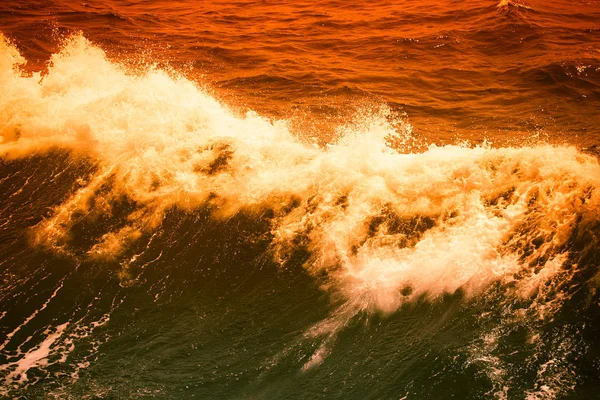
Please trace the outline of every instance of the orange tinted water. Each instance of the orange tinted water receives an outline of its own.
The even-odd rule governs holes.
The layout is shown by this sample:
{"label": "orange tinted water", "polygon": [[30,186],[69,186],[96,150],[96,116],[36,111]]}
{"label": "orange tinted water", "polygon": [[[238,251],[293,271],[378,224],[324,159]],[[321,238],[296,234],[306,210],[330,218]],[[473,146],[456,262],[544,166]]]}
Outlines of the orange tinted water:
{"label": "orange tinted water", "polygon": [[5,2],[0,11],[1,30],[20,47],[33,70],[43,70],[51,53],[58,51],[62,38],[77,31],[106,50],[113,59],[131,66],[151,64],[167,65],[213,91],[222,100],[240,111],[251,109],[269,117],[289,119],[298,131],[328,142],[331,138],[333,127],[361,117],[359,110],[390,107],[395,118],[408,118],[417,136],[427,143],[447,143],[465,139],[477,143],[485,138],[496,145],[537,141],[570,142],[586,148],[599,143],[600,75],[600,3],[596,1],[563,1],[550,3],[536,0],[527,2],[505,1],[430,1],[326,2],[295,1],[286,5],[269,1],[154,2],[122,1],[75,3],[63,1]]}
{"label": "orange tinted water", "polygon": [[[0,377],[0,396],[15,398],[368,398],[593,398],[598,394],[600,317],[599,275],[600,169],[597,158],[570,146],[549,146],[538,142],[572,143],[597,156],[599,107],[598,2],[500,2],[292,2],[112,2],[6,1],[0,6],[0,29],[13,43],[0,39]],[[477,142],[486,139],[494,146],[426,146],[430,143]],[[23,68],[16,46],[30,63]],[[322,146],[304,140],[309,135]]]}

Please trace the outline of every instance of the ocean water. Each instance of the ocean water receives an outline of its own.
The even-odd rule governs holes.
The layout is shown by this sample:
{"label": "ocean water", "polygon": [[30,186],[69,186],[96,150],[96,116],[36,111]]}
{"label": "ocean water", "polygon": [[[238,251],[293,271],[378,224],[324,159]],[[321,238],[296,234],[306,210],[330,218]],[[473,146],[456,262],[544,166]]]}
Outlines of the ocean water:
{"label": "ocean water", "polygon": [[7,0],[0,7],[0,398],[21,399],[600,399],[600,1],[513,1],[281,2],[55,1]]}

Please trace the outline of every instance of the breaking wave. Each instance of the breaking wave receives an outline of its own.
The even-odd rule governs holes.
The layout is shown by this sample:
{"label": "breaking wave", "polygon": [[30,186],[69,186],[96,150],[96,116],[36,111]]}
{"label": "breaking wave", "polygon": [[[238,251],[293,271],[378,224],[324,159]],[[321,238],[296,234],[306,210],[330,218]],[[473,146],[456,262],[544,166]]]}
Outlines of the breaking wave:
{"label": "breaking wave", "polygon": [[[0,155],[6,162],[65,148],[73,159],[89,161],[94,167],[77,181],[77,189],[30,231],[32,243],[70,257],[116,260],[134,243],[152,240],[169,210],[209,209],[214,221],[225,221],[238,214],[269,221],[269,255],[283,267],[299,253],[304,253],[303,266],[325,291],[342,300],[336,313],[307,331],[307,337],[330,337],[360,312],[392,313],[408,302],[459,292],[470,299],[496,288],[506,303],[524,304],[522,317],[532,321],[549,319],[571,294],[569,283],[577,273],[593,288],[597,279],[597,263],[590,254],[598,250],[600,167],[596,158],[568,146],[535,145],[500,148],[489,146],[429,146],[424,152],[410,152],[411,128],[406,122],[392,121],[385,107],[374,113],[364,112],[346,125],[338,127],[338,140],[322,147],[293,133],[285,120],[272,121],[251,111],[239,116],[194,83],[174,73],[150,67],[143,71],[131,71],[106,57],[103,51],[80,36],[73,36],[50,60],[47,74],[25,74],[20,68],[26,61],[8,40],[0,40]],[[482,356],[491,352],[498,334],[493,328],[471,348],[471,362],[492,365],[486,370],[498,383],[497,397],[505,397],[506,376],[496,361]],[[305,365],[305,370],[319,364],[327,354],[327,338]],[[74,227],[99,223],[100,228],[83,241],[74,234]],[[38,348],[49,347],[66,327],[58,326]],[[131,283],[134,274],[123,260],[121,276],[124,285]],[[532,388],[531,397],[556,390],[549,384]],[[27,372],[25,367],[9,367],[8,379]],[[37,353],[26,356],[29,364],[41,364]],[[556,387],[564,386],[562,369],[556,377]]]}

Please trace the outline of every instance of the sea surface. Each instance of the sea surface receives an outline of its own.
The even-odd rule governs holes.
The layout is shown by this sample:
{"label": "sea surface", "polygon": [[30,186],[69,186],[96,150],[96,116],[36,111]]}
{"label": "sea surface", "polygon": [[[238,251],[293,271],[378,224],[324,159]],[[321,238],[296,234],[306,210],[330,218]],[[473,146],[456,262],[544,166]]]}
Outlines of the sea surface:
{"label": "sea surface", "polygon": [[238,1],[132,1],[4,0],[0,5],[0,399],[600,399],[600,1],[594,0]]}

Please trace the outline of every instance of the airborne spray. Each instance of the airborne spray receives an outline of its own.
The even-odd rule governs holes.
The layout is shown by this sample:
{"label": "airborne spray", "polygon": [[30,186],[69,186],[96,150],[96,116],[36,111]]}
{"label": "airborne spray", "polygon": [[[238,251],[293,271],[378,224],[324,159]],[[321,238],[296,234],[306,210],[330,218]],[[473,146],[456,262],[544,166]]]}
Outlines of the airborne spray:
{"label": "airborne spray", "polygon": [[[51,59],[48,74],[25,76],[18,70],[24,60],[13,46],[0,40],[0,155],[6,160],[21,159],[57,149],[67,149],[73,159],[87,159],[95,167],[74,192],[31,230],[32,244],[75,259],[119,260],[131,245],[158,232],[169,209],[188,211],[209,208],[214,221],[225,221],[240,213],[269,219],[269,257],[284,268],[299,247],[308,254],[302,266],[332,298],[343,299],[328,318],[306,330],[305,337],[322,342],[304,364],[304,371],[320,364],[331,350],[337,333],[359,314],[391,314],[410,302],[434,301],[444,295],[461,292],[466,300],[482,295],[492,286],[499,289],[506,304],[523,304],[523,317],[535,322],[551,319],[570,295],[562,287],[577,273],[579,260],[597,246],[600,170],[597,160],[570,147],[540,146],[511,148],[432,146],[422,153],[410,154],[388,147],[386,138],[410,135],[408,124],[400,132],[391,127],[385,111],[361,117],[363,122],[338,128],[340,139],[324,148],[298,140],[284,121],[271,121],[251,112],[239,117],[188,80],[154,68],[134,75],[107,59],[103,51],[76,35]],[[469,349],[470,363],[483,363],[499,397],[506,396],[507,373],[498,360],[481,358],[497,345],[498,332],[492,329]],[[74,252],[72,226],[110,217],[125,202],[119,223],[107,224],[82,254]],[[17,362],[6,367],[6,381],[23,380],[27,369]],[[47,348],[63,333],[64,325],[48,333]],[[556,368],[556,387],[563,385],[568,373]],[[22,359],[40,367],[42,358],[28,353]],[[531,393],[556,390],[551,384],[539,385]],[[122,262],[121,280],[129,281],[133,278]],[[534,323],[530,325],[532,338],[536,335]]]}

